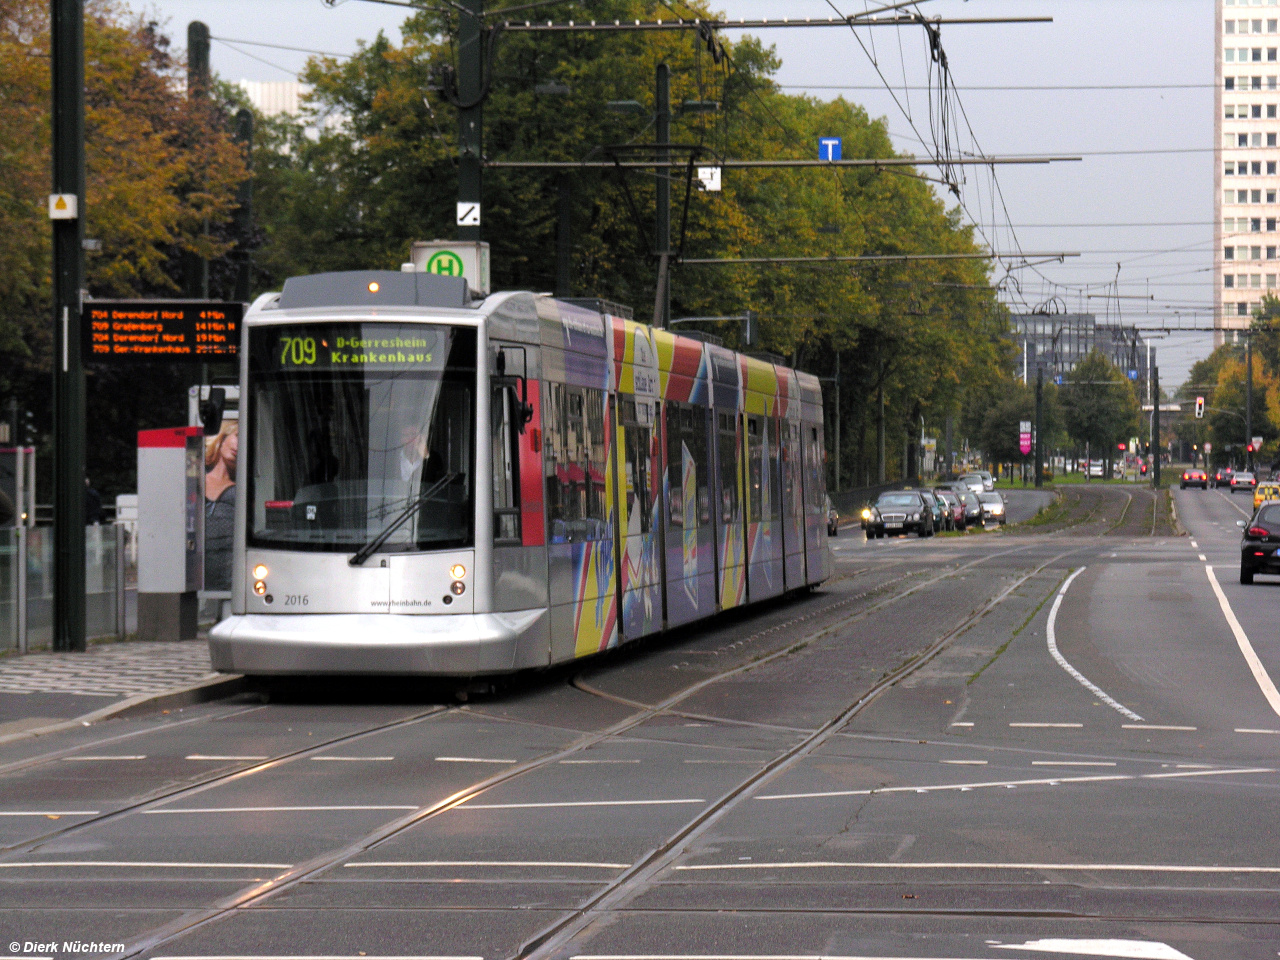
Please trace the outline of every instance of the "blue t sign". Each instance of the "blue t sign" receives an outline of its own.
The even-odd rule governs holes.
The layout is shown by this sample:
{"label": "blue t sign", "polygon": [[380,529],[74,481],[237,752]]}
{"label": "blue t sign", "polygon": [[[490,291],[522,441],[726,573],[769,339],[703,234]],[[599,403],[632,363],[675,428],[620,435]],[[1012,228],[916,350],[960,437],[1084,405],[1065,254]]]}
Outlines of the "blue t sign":
{"label": "blue t sign", "polygon": [[819,159],[825,161],[838,161],[842,159],[842,139],[838,137],[823,137],[819,139]]}

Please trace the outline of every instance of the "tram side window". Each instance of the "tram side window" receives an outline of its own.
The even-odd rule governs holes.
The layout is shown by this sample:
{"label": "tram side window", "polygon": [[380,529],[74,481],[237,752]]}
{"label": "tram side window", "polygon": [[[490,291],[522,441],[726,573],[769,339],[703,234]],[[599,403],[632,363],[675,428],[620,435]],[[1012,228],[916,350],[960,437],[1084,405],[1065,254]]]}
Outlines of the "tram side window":
{"label": "tram side window", "polygon": [[739,443],[736,428],[736,414],[718,413],[717,450],[719,461],[721,520],[726,524],[741,521],[738,480],[738,451]]}
{"label": "tram side window", "polygon": [[788,517],[800,518],[803,511],[802,486],[802,474],[803,466],[801,458],[800,427],[784,420],[782,426],[784,496]]}
{"label": "tram side window", "polygon": [[767,495],[764,489],[765,465],[764,460],[765,446],[763,432],[763,421],[761,417],[751,416],[747,418],[747,434],[749,485],[748,520],[754,523],[760,522],[764,517],[763,507]]}
{"label": "tram side window", "polygon": [[494,542],[518,544],[522,542],[519,490],[519,460],[518,451],[519,433],[517,421],[518,402],[512,386],[502,386],[493,388],[490,405],[491,435],[491,464],[493,484]]}
{"label": "tram side window", "polygon": [[[704,408],[670,401],[665,407],[666,413],[668,488],[671,526],[677,529],[683,528],[687,519],[690,525],[705,526],[711,522],[711,499],[706,414]],[[691,497],[691,502],[686,504],[686,497]]]}
{"label": "tram side window", "polygon": [[640,423],[641,415],[649,419],[651,407],[643,401],[619,397],[619,419],[622,425],[625,443],[624,452],[624,490],[627,518],[633,517],[638,509],[640,533],[645,534],[650,533],[652,501],[650,486],[651,429],[649,425]]}
{"label": "tram side window", "polygon": [[544,429],[545,480],[549,543],[566,543],[609,538],[605,492],[606,440],[604,426],[603,391],[552,383],[548,385]]}

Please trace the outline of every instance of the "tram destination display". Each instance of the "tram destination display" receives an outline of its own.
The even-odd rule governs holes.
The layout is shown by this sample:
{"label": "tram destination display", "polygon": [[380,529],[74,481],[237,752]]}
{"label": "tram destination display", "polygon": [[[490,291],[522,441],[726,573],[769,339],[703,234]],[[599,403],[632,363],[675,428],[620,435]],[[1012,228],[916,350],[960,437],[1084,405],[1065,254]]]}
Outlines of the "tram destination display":
{"label": "tram destination display", "polygon": [[206,362],[237,358],[244,305],[238,302],[206,301],[169,301],[147,300],[121,301],[89,300],[82,307],[83,358],[86,362],[185,361]]}
{"label": "tram destination display", "polygon": [[440,372],[449,358],[454,332],[452,328],[427,325],[377,322],[364,324],[275,325],[254,329],[250,336],[250,363],[256,371],[312,372],[350,370],[405,372]]}

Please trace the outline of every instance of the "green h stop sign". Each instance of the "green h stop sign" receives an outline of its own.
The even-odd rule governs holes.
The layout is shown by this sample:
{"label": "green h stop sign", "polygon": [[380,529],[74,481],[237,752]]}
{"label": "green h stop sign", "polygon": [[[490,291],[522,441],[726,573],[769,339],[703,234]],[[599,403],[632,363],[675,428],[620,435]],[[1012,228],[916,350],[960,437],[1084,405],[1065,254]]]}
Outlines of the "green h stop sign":
{"label": "green h stop sign", "polygon": [[427,273],[461,278],[464,274],[464,266],[462,258],[455,252],[448,250],[439,250],[432,254],[426,263],[425,269]]}

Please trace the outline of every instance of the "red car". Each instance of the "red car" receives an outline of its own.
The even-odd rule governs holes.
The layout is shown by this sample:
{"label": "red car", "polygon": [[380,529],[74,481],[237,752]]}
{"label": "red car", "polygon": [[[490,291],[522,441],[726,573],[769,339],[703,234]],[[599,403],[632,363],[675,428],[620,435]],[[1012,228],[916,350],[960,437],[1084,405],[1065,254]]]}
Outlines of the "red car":
{"label": "red car", "polygon": [[1208,489],[1208,477],[1205,471],[1198,469],[1188,469],[1183,472],[1181,476],[1180,489],[1185,489],[1190,486],[1197,486],[1203,489]]}

